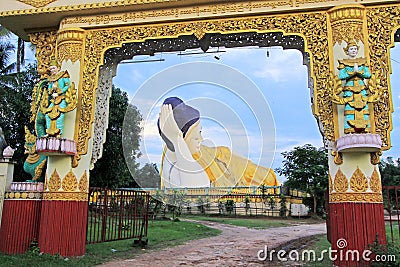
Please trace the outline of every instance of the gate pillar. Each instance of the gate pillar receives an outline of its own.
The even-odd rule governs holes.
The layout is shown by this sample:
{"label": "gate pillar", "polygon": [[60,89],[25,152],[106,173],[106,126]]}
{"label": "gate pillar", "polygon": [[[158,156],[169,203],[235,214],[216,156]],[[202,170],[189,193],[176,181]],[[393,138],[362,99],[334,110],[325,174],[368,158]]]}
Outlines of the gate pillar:
{"label": "gate pillar", "polygon": [[[328,89],[333,103],[334,117],[335,141],[330,144],[329,159],[329,236],[336,259],[334,263],[338,266],[369,266],[374,256],[367,251],[376,239],[381,244],[386,244],[386,237],[383,210],[382,188],[378,164],[382,149],[387,149],[389,140],[386,135],[388,129],[381,128],[378,121],[378,117],[382,118],[381,110],[377,108],[382,102],[381,94],[389,89],[380,81],[388,79],[388,74],[376,70],[371,59],[375,51],[370,50],[368,36],[373,33],[368,33],[366,10],[362,5],[346,5],[333,8],[328,13],[328,31],[331,75]],[[388,112],[385,119],[390,122],[390,112]]]}
{"label": "gate pillar", "polygon": [[[79,256],[85,253],[88,202],[89,171],[90,159],[84,155],[80,158],[79,163],[74,160],[76,154],[75,149],[69,149],[68,153],[48,153],[48,162],[43,193],[38,244],[41,252],[52,254],[59,254],[63,256]],[[77,90],[71,90],[73,95],[77,100],[76,108],[64,114],[64,126],[61,139],[74,140],[76,144],[78,130],[76,126],[80,118],[80,101],[86,101],[80,97],[82,89],[80,73],[83,63],[82,54],[85,31],[78,28],[70,28],[54,32],[36,33],[30,35],[31,40],[37,47],[38,70],[42,77],[46,75],[50,62],[50,57],[56,57],[62,71],[67,71],[70,81],[70,86]],[[91,146],[90,141],[83,147]]]}

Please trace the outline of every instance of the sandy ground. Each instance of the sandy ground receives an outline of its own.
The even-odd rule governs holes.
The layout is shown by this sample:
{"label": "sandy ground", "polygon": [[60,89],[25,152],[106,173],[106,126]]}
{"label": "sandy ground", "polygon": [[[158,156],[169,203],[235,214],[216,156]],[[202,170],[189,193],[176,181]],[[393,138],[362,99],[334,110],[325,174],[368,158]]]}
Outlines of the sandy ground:
{"label": "sandy ground", "polygon": [[268,258],[264,260],[258,259],[265,257],[264,251],[285,248],[301,245],[301,240],[310,240],[315,235],[326,233],[326,224],[307,224],[259,230],[212,222],[198,221],[206,226],[222,230],[220,235],[213,237],[190,241],[185,244],[139,255],[131,259],[109,262],[100,266],[106,267],[121,266],[147,266],[151,267],[194,266],[222,266],[226,267],[241,266],[296,266],[296,263],[271,262]]}

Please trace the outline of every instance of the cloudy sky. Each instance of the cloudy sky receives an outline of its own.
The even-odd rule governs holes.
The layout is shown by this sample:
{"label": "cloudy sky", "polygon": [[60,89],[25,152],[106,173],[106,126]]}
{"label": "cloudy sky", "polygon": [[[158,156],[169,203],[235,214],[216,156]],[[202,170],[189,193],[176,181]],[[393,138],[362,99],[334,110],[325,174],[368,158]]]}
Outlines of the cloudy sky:
{"label": "cloudy sky", "polygon": [[[132,60],[162,59],[158,61],[142,63],[120,64],[113,82],[116,86],[128,92],[131,103],[137,106],[144,117],[141,150],[143,154],[140,163],[151,162],[160,164],[163,143],[158,134],[156,123],[161,103],[167,96],[177,96],[200,111],[205,145],[229,146],[234,153],[244,156],[261,165],[275,169],[282,166],[282,157],[280,153],[308,143],[318,147],[322,147],[322,138],[311,110],[310,93],[307,82],[307,67],[302,64],[302,54],[296,50],[284,50],[278,47],[271,48],[248,48],[220,49],[218,53],[178,55],[177,53],[169,53],[157,54],[152,57],[137,57]],[[391,50],[393,74],[391,76],[393,99],[395,110],[393,115],[394,127],[392,134],[392,149],[384,153],[384,157],[391,156],[396,158],[400,157],[399,113],[400,105],[400,47]]]}

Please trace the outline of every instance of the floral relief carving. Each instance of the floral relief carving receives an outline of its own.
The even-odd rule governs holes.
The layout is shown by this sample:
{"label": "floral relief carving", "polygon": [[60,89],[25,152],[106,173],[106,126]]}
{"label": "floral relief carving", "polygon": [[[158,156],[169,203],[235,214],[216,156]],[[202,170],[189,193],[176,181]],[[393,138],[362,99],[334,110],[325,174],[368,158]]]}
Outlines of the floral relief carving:
{"label": "floral relief carving", "polygon": [[346,176],[343,173],[340,168],[339,168],[335,176],[334,184],[334,188],[336,192],[346,192],[348,189],[348,180]]}
{"label": "floral relief carving", "polygon": [[350,188],[355,192],[365,192],[368,188],[368,181],[364,173],[357,167],[357,168],[350,179]]}

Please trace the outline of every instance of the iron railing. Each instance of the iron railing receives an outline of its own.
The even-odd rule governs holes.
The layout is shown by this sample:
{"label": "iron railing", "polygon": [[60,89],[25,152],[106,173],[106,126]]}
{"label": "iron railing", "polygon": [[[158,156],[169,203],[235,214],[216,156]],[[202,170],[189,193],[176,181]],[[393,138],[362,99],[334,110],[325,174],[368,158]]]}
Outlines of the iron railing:
{"label": "iron railing", "polygon": [[148,219],[150,196],[147,192],[127,189],[120,189],[114,190],[103,188],[93,188],[89,188],[89,205],[88,214],[87,237],[87,243],[97,243],[125,239],[137,238],[141,242],[145,242],[147,239]]}
{"label": "iron railing", "polygon": [[388,237],[388,242],[395,242],[396,238],[400,238],[400,208],[399,204],[400,186],[383,186],[383,194],[385,213],[385,220],[389,226],[390,230],[390,240]]}

